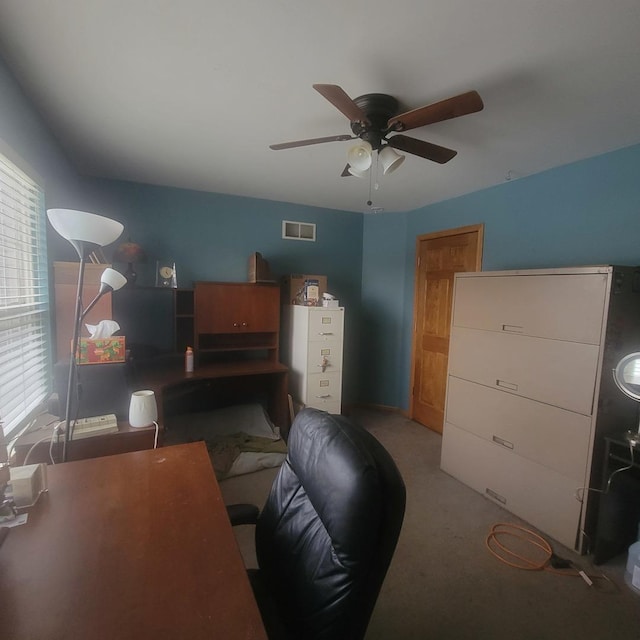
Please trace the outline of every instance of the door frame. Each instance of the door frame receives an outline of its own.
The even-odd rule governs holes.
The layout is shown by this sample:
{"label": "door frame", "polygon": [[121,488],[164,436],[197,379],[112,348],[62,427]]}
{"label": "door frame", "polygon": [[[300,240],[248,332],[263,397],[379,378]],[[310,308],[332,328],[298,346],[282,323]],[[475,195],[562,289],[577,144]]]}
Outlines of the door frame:
{"label": "door frame", "polygon": [[409,401],[408,418],[413,419],[414,410],[416,350],[417,346],[417,315],[418,275],[419,263],[418,265],[420,243],[424,241],[436,239],[444,237],[476,232],[477,234],[477,251],[475,269],[476,272],[482,270],[483,251],[484,243],[484,223],[480,223],[456,228],[443,230],[419,235],[416,237],[414,269],[414,283],[412,329],[412,344],[411,348]]}

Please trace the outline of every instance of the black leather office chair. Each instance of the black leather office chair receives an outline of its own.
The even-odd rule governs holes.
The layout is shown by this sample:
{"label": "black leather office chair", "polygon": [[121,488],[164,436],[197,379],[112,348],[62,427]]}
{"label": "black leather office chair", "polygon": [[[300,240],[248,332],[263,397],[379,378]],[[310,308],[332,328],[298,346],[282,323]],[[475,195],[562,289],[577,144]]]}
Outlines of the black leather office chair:
{"label": "black leather office chair", "polygon": [[295,419],[288,438],[288,455],[275,480],[265,506],[259,516],[257,508],[250,505],[232,505],[228,508],[232,524],[256,523],[255,537],[259,571],[249,573],[270,639],[305,640],[362,640],[394,551],[403,521],[405,506],[405,487],[399,471],[388,452],[369,432],[342,416],[332,415],[313,409],[303,409]]}

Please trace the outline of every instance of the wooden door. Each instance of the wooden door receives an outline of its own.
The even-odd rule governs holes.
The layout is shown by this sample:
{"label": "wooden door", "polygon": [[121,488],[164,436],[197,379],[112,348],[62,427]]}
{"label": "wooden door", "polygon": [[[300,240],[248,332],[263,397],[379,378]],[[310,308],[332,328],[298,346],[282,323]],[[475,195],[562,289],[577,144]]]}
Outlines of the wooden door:
{"label": "wooden door", "polygon": [[454,272],[480,271],[482,258],[483,224],[423,235],[417,238],[414,304],[414,328],[412,362],[411,405],[410,416],[415,420],[437,432],[442,433],[444,413]]}

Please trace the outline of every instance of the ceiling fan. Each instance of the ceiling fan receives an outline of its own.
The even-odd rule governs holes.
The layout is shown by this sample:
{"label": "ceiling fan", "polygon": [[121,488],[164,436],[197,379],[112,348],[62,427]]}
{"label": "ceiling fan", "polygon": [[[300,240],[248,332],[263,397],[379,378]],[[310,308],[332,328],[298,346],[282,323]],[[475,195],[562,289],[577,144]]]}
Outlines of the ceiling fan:
{"label": "ceiling fan", "polygon": [[[335,141],[344,141],[360,138],[363,142],[363,147],[354,147],[349,153],[349,161],[341,175],[362,175],[362,168],[366,169],[370,164],[370,153],[377,150],[382,158],[385,154],[389,160],[383,162],[386,174],[396,168],[404,158],[394,153],[393,148],[442,164],[448,162],[456,155],[457,151],[405,135],[401,132],[480,111],[485,106],[477,91],[471,91],[428,105],[398,114],[399,104],[395,98],[387,94],[373,93],[351,99],[340,86],[328,84],[313,84],[314,88],[350,120],[352,135],[347,134],[294,141],[270,145],[274,151]],[[360,161],[361,157],[365,159],[364,165]]]}

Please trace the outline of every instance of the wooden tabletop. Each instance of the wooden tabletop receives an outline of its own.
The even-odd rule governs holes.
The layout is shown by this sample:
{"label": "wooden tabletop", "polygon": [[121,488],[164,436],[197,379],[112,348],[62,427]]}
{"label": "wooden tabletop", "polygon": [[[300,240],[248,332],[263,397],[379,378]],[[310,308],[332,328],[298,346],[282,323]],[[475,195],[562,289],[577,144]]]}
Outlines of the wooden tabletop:
{"label": "wooden tabletop", "polygon": [[278,361],[262,360],[248,360],[244,361],[214,362],[196,366],[193,372],[185,372],[183,363],[179,366],[173,363],[144,368],[137,374],[138,381],[144,386],[157,392],[167,387],[189,382],[195,380],[276,374],[285,375],[288,371],[288,367]]}
{"label": "wooden tabletop", "polygon": [[261,388],[269,390],[269,411],[271,419],[286,433],[289,425],[289,419],[287,402],[288,380],[288,367],[279,362],[270,360],[253,360],[217,362],[196,365],[193,372],[184,372],[184,363],[171,359],[167,361],[160,361],[152,365],[141,366],[136,370],[134,388],[139,389],[149,389],[155,392],[158,409],[158,420],[166,426],[165,403],[167,394],[177,394],[204,381],[225,380],[235,381],[241,385],[252,379],[261,378]]}
{"label": "wooden tabletop", "polygon": [[6,638],[118,640],[155,638],[184,639],[266,640],[266,635],[204,443],[200,442],[68,463],[47,468],[49,490],[30,511],[28,524],[12,529],[0,549],[0,629]]}

